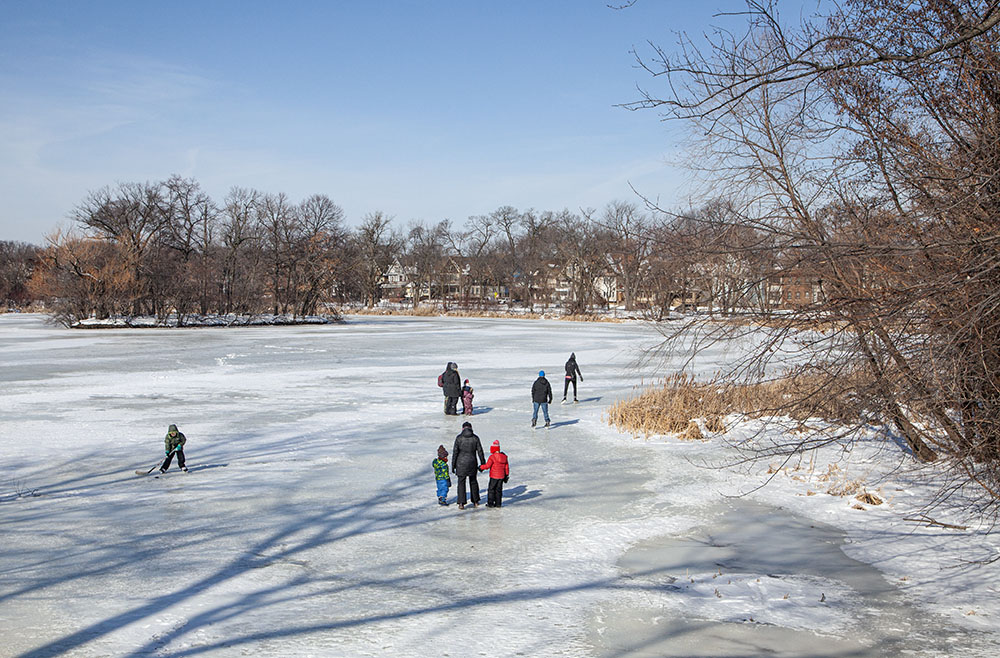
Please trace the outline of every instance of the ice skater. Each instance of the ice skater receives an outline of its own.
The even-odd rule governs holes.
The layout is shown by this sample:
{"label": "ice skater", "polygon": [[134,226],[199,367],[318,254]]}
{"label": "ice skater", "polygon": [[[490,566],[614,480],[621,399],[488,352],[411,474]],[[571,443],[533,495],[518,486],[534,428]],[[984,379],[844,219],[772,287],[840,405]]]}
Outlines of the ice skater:
{"label": "ice skater", "polygon": [[538,377],[535,381],[532,386],[531,392],[533,404],[533,413],[531,423],[532,428],[536,427],[539,408],[541,408],[543,412],[546,427],[550,427],[550,421],[548,407],[553,398],[550,384],[546,378],[544,371],[539,371]]}
{"label": "ice skater", "polygon": [[573,402],[577,404],[577,375],[581,383],[584,379],[576,361],[575,353],[571,353],[570,357],[565,364],[565,372],[564,391],[562,403],[566,404],[568,389],[571,382],[573,390]]}
{"label": "ice skater", "polygon": [[503,484],[509,481],[509,463],[507,455],[500,451],[499,441],[495,439],[490,449],[491,455],[484,464],[479,467],[481,471],[489,469],[489,482],[488,486],[487,507],[501,507],[502,503]]}
{"label": "ice skater", "polygon": [[462,396],[463,414],[468,415],[473,415],[473,404],[474,394],[473,389],[470,385],[469,379],[465,379],[463,388],[462,389]]}
{"label": "ice skater", "polygon": [[442,444],[438,446],[437,453],[437,458],[432,461],[436,481],[438,502],[442,506],[448,505],[447,500],[447,495],[452,483],[448,466],[448,453]]}
{"label": "ice skater", "polygon": [[473,508],[477,507],[480,501],[480,494],[477,476],[481,464],[485,462],[484,454],[479,437],[473,432],[471,423],[467,421],[462,424],[462,432],[456,437],[452,452],[453,464],[453,471],[458,479],[457,492],[458,509],[464,509],[466,502],[466,485],[468,482],[469,494]]}
{"label": "ice skater", "polygon": [[164,442],[165,446],[165,459],[160,468],[160,473],[164,473],[169,469],[174,455],[176,454],[178,467],[184,472],[188,471],[185,462],[185,457],[183,449],[186,442],[186,438],[184,434],[180,432],[175,424],[171,424],[168,429]]}

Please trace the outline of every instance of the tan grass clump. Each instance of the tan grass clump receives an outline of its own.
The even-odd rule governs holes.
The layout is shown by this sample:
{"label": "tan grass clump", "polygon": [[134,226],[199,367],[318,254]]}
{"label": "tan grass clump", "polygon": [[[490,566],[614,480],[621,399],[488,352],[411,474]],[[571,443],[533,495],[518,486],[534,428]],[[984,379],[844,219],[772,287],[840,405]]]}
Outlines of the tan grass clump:
{"label": "tan grass clump", "polygon": [[883,500],[874,494],[866,491],[859,495],[855,496],[855,499],[863,503],[871,505],[881,505],[883,502]]}
{"label": "tan grass clump", "polygon": [[726,432],[724,418],[731,414],[738,414],[748,418],[785,417],[798,421],[798,429],[804,431],[809,429],[805,422],[809,418],[839,420],[857,416],[858,391],[867,384],[861,375],[800,374],[752,384],[735,384],[716,381],[698,382],[690,375],[678,372],[657,386],[648,389],[637,397],[619,402],[607,410],[607,421],[621,431],[648,437],[657,434],[693,435],[689,428],[692,422],[702,419],[701,429],[713,434]]}
{"label": "tan grass clump", "polygon": [[344,308],[340,312],[346,315],[433,317],[477,318],[526,319],[536,320],[541,319],[551,319],[576,322],[600,322],[619,323],[630,322],[628,318],[619,318],[595,314],[560,315],[556,312],[539,312],[481,309],[446,309],[436,304],[421,304],[415,308],[411,307],[403,308],[398,307]]}

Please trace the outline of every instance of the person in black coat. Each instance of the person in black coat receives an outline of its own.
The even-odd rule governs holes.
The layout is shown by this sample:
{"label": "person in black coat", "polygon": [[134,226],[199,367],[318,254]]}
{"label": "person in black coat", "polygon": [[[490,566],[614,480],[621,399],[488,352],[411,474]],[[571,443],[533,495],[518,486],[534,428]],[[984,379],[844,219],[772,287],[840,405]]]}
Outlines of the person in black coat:
{"label": "person in black coat", "polygon": [[466,501],[466,483],[468,480],[469,493],[473,507],[477,507],[480,501],[480,491],[477,476],[480,466],[486,461],[479,437],[473,432],[471,423],[467,421],[462,426],[462,432],[456,437],[452,452],[452,472],[458,478],[457,499],[459,509],[464,509]]}
{"label": "person in black coat", "polygon": [[552,392],[550,384],[546,378],[544,371],[539,371],[539,375],[533,384],[531,390],[533,405],[533,413],[531,423],[532,429],[536,426],[539,408],[542,409],[545,421],[545,426],[549,428],[550,420],[548,410],[548,405],[553,401]]}
{"label": "person in black coat", "polygon": [[445,399],[445,404],[444,413],[447,415],[459,415],[457,411],[457,403],[462,394],[462,387],[460,374],[457,370],[457,364],[449,361],[445,371],[441,374],[440,381]]}
{"label": "person in black coat", "polygon": [[575,353],[571,353],[569,359],[565,364],[565,375],[564,392],[562,402],[565,403],[567,399],[568,388],[571,382],[573,387],[574,395],[574,402],[578,402],[577,395],[577,376],[579,376],[580,382],[584,381],[576,360]]}

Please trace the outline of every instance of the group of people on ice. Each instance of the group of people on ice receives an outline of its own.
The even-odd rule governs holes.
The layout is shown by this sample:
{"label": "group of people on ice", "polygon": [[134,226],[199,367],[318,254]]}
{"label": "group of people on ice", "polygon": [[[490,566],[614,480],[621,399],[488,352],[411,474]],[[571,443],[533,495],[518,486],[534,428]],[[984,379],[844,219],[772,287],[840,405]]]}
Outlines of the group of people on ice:
{"label": "group of people on ice", "polygon": [[472,401],[475,396],[467,378],[462,384],[457,368],[457,363],[449,362],[444,372],[438,378],[438,386],[442,388],[445,398],[444,414],[449,415],[458,415],[457,408],[458,399],[462,399],[463,414],[472,416],[473,410]]}
{"label": "group of people on ice", "polygon": [[[465,421],[462,427],[462,432],[456,437],[452,452],[454,474],[458,478],[457,499],[459,509],[464,509],[467,501],[467,492],[472,506],[477,508],[481,500],[477,474],[482,471],[489,471],[488,493],[486,506],[498,508],[502,506],[503,483],[508,482],[510,473],[508,456],[500,450],[499,440],[494,441],[490,449],[490,457],[485,459],[480,439],[473,431],[471,422]],[[449,454],[443,445],[439,445],[436,458],[432,463],[436,477],[438,501],[440,505],[447,505],[447,496],[452,483],[448,467]]]}
{"label": "group of people on ice", "polygon": [[[502,503],[503,484],[509,481],[510,468],[507,455],[501,451],[499,441],[493,441],[489,458],[485,458],[480,438],[473,432],[471,422],[465,421],[455,441],[452,452],[452,470],[458,479],[457,501],[459,509],[464,509],[468,499],[474,508],[480,504],[480,491],[477,476],[480,471],[490,471],[486,506],[500,508]],[[457,409],[458,399],[462,400],[463,414],[472,416],[474,393],[468,379],[462,381],[455,362],[449,362],[445,370],[438,378],[438,384],[443,390],[445,400],[444,411],[446,415],[459,415]],[[539,410],[542,410],[546,428],[550,426],[548,406],[553,400],[552,389],[544,371],[540,371],[531,388],[533,407],[531,427],[536,427]],[[160,474],[168,470],[175,455],[179,469],[187,473],[183,449],[187,438],[172,423],[165,438],[165,457],[159,464]],[[441,444],[432,463],[437,485],[438,504],[447,505],[447,496],[452,483],[448,465],[449,453]],[[564,388],[562,402],[566,403],[570,383],[573,388],[573,403],[577,402],[577,377],[582,383],[583,377],[576,360],[575,353],[571,354],[565,365]]]}
{"label": "group of people on ice", "polygon": [[[473,406],[474,392],[468,379],[462,380],[456,363],[450,361],[438,378],[438,386],[442,388],[444,399],[444,414],[449,415],[459,415],[457,408],[458,400],[461,399],[463,408],[462,415],[473,415]],[[553,397],[551,386],[543,371],[539,371],[538,376],[531,388],[533,407],[531,426],[536,427],[539,408],[543,413],[546,428],[551,425],[547,406],[552,403]],[[566,404],[569,387],[572,383],[573,390],[573,402],[577,404],[577,379],[582,382],[583,377],[576,360],[575,352],[571,354],[565,365],[564,389],[562,403]]]}
{"label": "group of people on ice", "polygon": [[[466,483],[473,508],[479,505],[480,497],[477,473],[488,469],[490,473],[487,501],[487,507],[501,507],[502,488],[509,478],[509,462],[506,454],[500,451],[499,441],[493,441],[490,458],[485,459],[479,437],[473,432],[471,423],[467,421],[463,425],[462,431],[456,438],[452,451],[453,471],[459,480],[457,495],[459,509],[465,508],[467,498]],[[458,415],[457,402],[461,396],[464,415],[473,415],[472,401],[474,396],[468,379],[464,379],[464,386],[460,386],[461,378],[455,362],[449,362],[445,370],[438,378],[438,386],[442,388],[445,399],[444,410],[445,415]],[[531,427],[536,428],[539,410],[543,413],[545,427],[550,427],[551,421],[548,409],[553,400],[552,388],[543,371],[539,371],[537,379],[532,383],[531,392],[533,407]],[[440,444],[437,457],[432,463],[436,479],[438,503],[447,506],[447,495],[452,483],[448,467],[448,451]],[[573,402],[577,403],[577,379],[584,380],[576,360],[575,352],[571,354],[565,365],[564,389],[562,403],[566,403],[570,384],[573,388]]]}

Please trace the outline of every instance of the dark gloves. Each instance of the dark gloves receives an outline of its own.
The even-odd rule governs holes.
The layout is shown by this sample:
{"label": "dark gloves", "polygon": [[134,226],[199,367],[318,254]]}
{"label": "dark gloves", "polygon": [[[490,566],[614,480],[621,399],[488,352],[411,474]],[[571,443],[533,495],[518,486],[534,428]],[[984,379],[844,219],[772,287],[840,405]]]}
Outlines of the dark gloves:
{"label": "dark gloves", "polygon": [[506,483],[509,481],[509,475],[504,477],[503,482]]}

